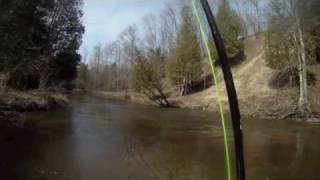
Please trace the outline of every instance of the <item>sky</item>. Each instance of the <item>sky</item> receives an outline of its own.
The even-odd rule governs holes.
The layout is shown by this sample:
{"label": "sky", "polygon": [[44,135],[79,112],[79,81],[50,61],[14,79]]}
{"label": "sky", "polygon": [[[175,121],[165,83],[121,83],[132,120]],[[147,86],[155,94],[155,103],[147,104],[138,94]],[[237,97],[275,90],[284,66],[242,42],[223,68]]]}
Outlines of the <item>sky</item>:
{"label": "sky", "polygon": [[[186,2],[191,0],[84,0],[83,13],[84,11],[83,22],[85,26],[85,33],[83,37],[83,41],[82,45],[79,50],[80,54],[84,55],[84,52],[87,52],[89,56],[94,46],[100,43],[103,45],[111,42],[117,39],[119,35],[124,29],[130,25],[134,24],[139,28],[142,23],[142,18],[146,15],[152,13],[156,15],[158,14],[165,8],[166,4],[179,4],[179,1]],[[234,9],[235,4],[234,2],[242,3],[247,0],[229,0],[229,2]],[[217,0],[208,0],[213,2]]]}
{"label": "sky", "polygon": [[83,9],[84,13],[83,22],[86,28],[85,33],[83,39],[83,43],[80,49],[80,53],[83,54],[85,50],[90,54],[91,49],[99,43],[103,44],[114,41],[123,30],[129,25],[135,24],[139,26],[144,15],[152,13],[156,14],[160,12],[164,7],[166,3],[175,0],[84,0],[84,5]]}

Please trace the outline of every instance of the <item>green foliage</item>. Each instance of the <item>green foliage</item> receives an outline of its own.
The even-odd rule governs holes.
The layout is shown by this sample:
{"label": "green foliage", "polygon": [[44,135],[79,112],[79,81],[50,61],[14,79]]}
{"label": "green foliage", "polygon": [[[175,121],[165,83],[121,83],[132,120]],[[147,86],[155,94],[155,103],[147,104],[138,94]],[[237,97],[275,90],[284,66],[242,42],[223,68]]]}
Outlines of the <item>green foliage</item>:
{"label": "green foliage", "polygon": [[290,65],[295,66],[296,66],[297,60],[296,62],[293,58],[296,54],[292,47],[292,39],[290,35],[284,32],[283,33],[279,32],[268,32],[266,35],[266,51],[265,53],[267,61],[267,65],[272,68],[280,70]]}
{"label": "green foliage", "polygon": [[223,0],[220,5],[216,16],[218,26],[222,37],[224,42],[228,57],[233,57],[243,52],[244,49],[244,45],[242,40],[240,40],[241,35],[244,30],[242,22],[243,23],[241,19],[234,10],[231,9],[227,0]]}
{"label": "green foliage", "polygon": [[77,75],[78,75],[76,82],[77,88],[81,89],[85,89],[87,88],[87,84],[89,79],[89,72],[88,65],[87,65],[84,63],[80,63],[78,66],[78,71]]}
{"label": "green foliage", "polygon": [[211,51],[211,55],[213,62],[216,62],[218,60],[218,56],[216,48],[215,43],[212,36],[210,36],[209,40],[208,44],[209,42],[209,47]]}
{"label": "green foliage", "polygon": [[176,45],[172,51],[167,61],[167,66],[168,76],[172,82],[172,83],[176,85],[180,85],[184,83],[189,83],[193,80],[197,78],[202,74],[202,70],[199,44],[197,36],[197,30],[195,25],[194,18],[189,7],[184,7],[181,12],[182,22],[180,29],[177,36]]}
{"label": "green foliage", "polygon": [[161,81],[162,77],[161,76],[161,70],[159,61],[156,60],[158,59],[152,59],[155,57],[148,59],[142,56],[139,56],[136,62],[133,64],[131,72],[131,80],[132,86],[137,92],[141,92],[149,95],[150,94],[156,89],[160,89],[162,88]]}
{"label": "green foliage", "polygon": [[[297,69],[298,63],[298,59],[299,55],[296,49],[295,44],[296,43],[293,34],[296,25],[293,18],[292,9],[288,6],[288,2],[285,0],[273,0],[269,3],[268,26],[268,30],[266,33],[266,49],[265,53],[267,61],[267,65],[271,68],[281,70],[290,67]],[[311,64],[315,63],[316,58],[316,54],[317,42],[318,42],[312,32],[316,31],[316,28],[314,26],[315,22],[313,21],[305,20],[306,16],[310,18],[315,16],[310,14],[304,10],[305,5],[298,3],[294,5],[298,5],[297,6],[301,24],[303,31],[303,37],[305,45],[306,57],[307,63]]]}
{"label": "green foliage", "polygon": [[291,58],[294,57],[295,52],[292,48],[293,39],[289,32],[285,29],[289,24],[286,5],[284,1],[280,0],[281,1],[271,1],[269,5],[270,10],[268,16],[269,25],[268,23],[268,31],[266,34],[266,57],[268,66],[274,69],[280,69],[284,68],[289,65],[297,64],[297,62]]}
{"label": "green foliage", "polygon": [[68,81],[70,82],[77,77],[77,65],[78,65],[81,58],[79,54],[70,53],[66,52],[62,52],[64,53],[60,53],[54,60],[53,59],[50,63],[51,68],[53,72],[52,81],[58,82],[61,81]]}
{"label": "green foliage", "polygon": [[162,78],[162,74],[160,60],[160,51],[156,52],[151,51],[147,56],[143,56],[139,51],[133,65],[133,66],[131,70],[131,83],[133,88],[138,92],[140,92],[147,96],[149,99],[155,102],[159,105],[163,107],[169,107],[170,105],[168,101],[166,96],[163,91]]}
{"label": "green foliage", "polygon": [[76,77],[76,67],[80,59],[80,56],[77,51],[81,43],[82,35],[84,32],[84,28],[81,23],[81,18],[82,14],[81,7],[81,0],[42,1],[36,0],[24,1],[16,0],[10,1],[0,1],[0,43],[0,73],[4,73],[9,74],[9,82],[6,84],[14,88],[23,89],[34,89],[40,86],[47,87],[52,85],[57,86],[60,81],[70,81]]}
{"label": "green foliage", "polygon": [[309,33],[310,37],[308,41],[310,42],[308,42],[312,47],[308,49],[307,48],[308,53],[313,55],[316,61],[320,62],[320,1],[318,0],[310,0],[306,2],[300,1],[299,2],[300,10],[304,12],[301,12],[306,15],[303,18],[303,23],[305,24],[305,28],[308,33]]}
{"label": "green foliage", "polygon": [[31,48],[37,48],[40,44],[38,39],[37,42],[34,38],[37,34],[41,34],[44,27],[37,18],[34,14],[37,5],[37,1],[31,1],[27,3],[23,1],[15,0],[10,1],[0,1],[0,35],[0,70],[4,71],[9,68],[10,69],[14,68],[21,60],[25,65],[25,61],[29,61],[32,55]]}

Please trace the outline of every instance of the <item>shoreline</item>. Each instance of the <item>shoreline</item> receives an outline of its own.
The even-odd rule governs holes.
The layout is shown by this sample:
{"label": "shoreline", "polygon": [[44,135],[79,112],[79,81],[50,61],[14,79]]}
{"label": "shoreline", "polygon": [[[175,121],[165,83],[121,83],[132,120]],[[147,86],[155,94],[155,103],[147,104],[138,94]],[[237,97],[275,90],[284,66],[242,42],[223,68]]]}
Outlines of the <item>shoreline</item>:
{"label": "shoreline", "polygon": [[24,114],[26,112],[45,111],[49,111],[69,104],[69,100],[66,94],[61,92],[41,91],[26,91],[28,92],[20,91],[7,91],[9,92],[0,93],[0,127],[22,127],[25,119]]}
{"label": "shoreline", "polygon": [[[293,101],[291,97],[296,93],[292,90],[284,90],[270,96],[258,97],[239,97],[239,103],[241,115],[248,117],[252,117],[266,119],[282,119],[278,117],[291,110]],[[209,103],[207,105],[208,99],[205,104],[202,99],[197,100],[190,95],[189,96],[179,97],[169,97],[168,100],[176,106],[173,107],[179,108],[192,109],[196,109],[205,111],[216,112],[217,108],[216,103],[214,99]],[[158,106],[149,100],[141,94],[137,93],[125,92],[113,92],[99,91],[89,92],[96,96],[115,99],[150,106]],[[224,98],[221,100],[223,101],[225,113],[229,111],[228,99]],[[306,122],[315,123],[320,123],[320,118],[316,117],[307,119]],[[285,119],[297,121],[302,121],[301,119],[293,118],[285,118]],[[315,112],[315,114],[320,114],[320,112]],[[311,105],[315,106],[314,104]]]}
{"label": "shoreline", "polygon": [[[62,92],[44,91],[31,91],[27,92],[11,91],[12,92],[0,93],[0,127],[22,127],[24,123],[24,112],[48,111],[63,107],[70,103],[66,93]],[[239,103],[241,114],[242,116],[266,119],[282,119],[277,117],[290,111],[294,102],[292,99],[296,92],[292,90],[282,90],[272,94],[259,97],[253,96],[247,97],[239,96]],[[167,99],[173,104],[175,108],[188,109],[194,109],[212,112],[218,112],[217,109],[216,99],[213,97],[208,98],[207,96],[199,96],[199,94],[192,94],[187,96],[176,96],[172,95]],[[157,104],[154,103],[142,94],[122,91],[123,92],[92,91],[79,91],[75,90],[71,92],[71,94],[78,93],[83,93],[104,98],[120,100],[143,105],[157,107]],[[228,99],[223,96],[222,99],[225,113],[228,113],[229,109]],[[315,117],[317,118],[311,118],[305,121],[307,122],[314,123],[320,123],[320,116]],[[320,109],[318,104],[313,102],[312,104],[313,110]],[[289,117],[288,120],[301,121],[301,119],[293,118]],[[320,115],[320,112],[315,112],[315,113]]]}
{"label": "shoreline", "polygon": [[[274,87],[270,84],[277,71],[268,67],[265,56],[264,37],[259,38],[253,37],[246,38],[245,43],[245,54],[246,60],[232,67],[233,77],[237,92],[240,111],[243,116],[248,116],[266,119],[293,119],[297,117],[293,112],[296,112],[296,108],[298,103],[299,91],[298,87],[292,86],[278,87]],[[181,96],[173,86],[165,86],[164,90],[168,96],[168,101],[175,107],[179,108],[200,109],[206,111],[210,111],[217,112],[217,103],[216,90],[214,86],[212,86],[189,95]],[[308,87],[308,97],[312,114],[319,119],[320,123],[320,71],[319,73],[320,64],[315,64],[317,65],[308,66],[308,70],[315,76],[315,84]],[[140,104],[149,105],[156,105],[143,95],[129,91],[116,92],[96,91],[90,93],[103,97],[118,99]],[[225,86],[221,84],[220,89],[221,98],[225,112],[229,112],[229,106]],[[223,82],[222,70],[218,67],[216,67],[218,82]],[[204,74],[208,74],[212,71],[208,69],[204,69]]]}

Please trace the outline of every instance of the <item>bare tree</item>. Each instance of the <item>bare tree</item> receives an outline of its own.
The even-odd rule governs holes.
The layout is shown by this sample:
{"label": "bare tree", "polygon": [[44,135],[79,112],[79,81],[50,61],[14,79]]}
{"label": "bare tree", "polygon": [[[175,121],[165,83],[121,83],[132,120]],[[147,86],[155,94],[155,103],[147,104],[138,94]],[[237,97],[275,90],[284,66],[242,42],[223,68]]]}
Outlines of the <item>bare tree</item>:
{"label": "bare tree", "polygon": [[124,65],[128,65],[133,61],[135,56],[136,56],[136,51],[135,53],[136,47],[137,47],[139,42],[137,28],[135,25],[130,25],[121,33],[119,37],[121,45],[121,47],[124,53],[123,64]]}
{"label": "bare tree", "polygon": [[261,18],[261,2],[263,1],[259,0],[249,0],[249,1],[252,5],[254,10],[253,17],[250,18],[254,18],[251,20],[254,20],[254,33],[257,34],[255,33],[260,33],[262,31]]}
{"label": "bare tree", "polygon": [[81,59],[82,63],[87,63],[89,54],[88,49],[89,48],[85,47],[83,49],[83,53]]}
{"label": "bare tree", "polygon": [[234,0],[236,8],[237,8],[238,14],[242,21],[243,31],[243,36],[249,35],[248,34],[248,22],[246,12],[246,8],[245,8],[247,3],[246,0]]}
{"label": "bare tree", "polygon": [[148,47],[145,47],[149,50],[153,50],[156,49],[161,46],[160,37],[161,37],[160,32],[160,30],[158,20],[156,16],[152,14],[147,14],[149,15],[145,15],[143,19],[143,25],[145,33],[145,45]]}
{"label": "bare tree", "polygon": [[100,83],[101,81],[99,80],[100,76],[101,68],[103,57],[102,45],[100,44],[99,44],[94,47],[93,56],[90,63],[90,69],[92,70],[92,74],[93,82],[92,80],[93,85],[92,86],[94,90],[98,90],[99,86],[100,88]]}
{"label": "bare tree", "polygon": [[117,66],[120,66],[119,76],[122,86],[121,90],[122,89],[127,91],[129,87],[129,71],[130,67],[136,58],[137,54],[137,46],[138,48],[140,42],[138,37],[138,33],[137,29],[135,25],[131,25],[120,34],[119,39],[122,54],[121,55],[121,59],[122,63]]}
{"label": "bare tree", "polygon": [[119,70],[121,65],[121,46],[119,41],[118,40],[113,43],[114,51],[114,62],[113,66],[115,69],[115,81],[116,79],[115,86],[115,90],[118,91],[119,91],[119,72],[120,74]]}
{"label": "bare tree", "polygon": [[178,9],[173,6],[170,4],[166,4],[164,11],[160,14],[161,32],[161,42],[162,48],[166,55],[173,49],[175,45],[175,41],[178,30],[179,22],[179,14]]}
{"label": "bare tree", "polygon": [[266,34],[267,42],[266,55],[268,65],[273,68],[285,71],[289,68],[292,72],[290,76],[294,77],[298,77],[299,93],[297,103],[291,111],[283,117],[296,116],[303,119],[311,117],[312,115],[308,94],[307,64],[312,62],[316,58],[314,54],[315,50],[312,36],[310,36],[310,28],[312,24],[309,20],[312,18],[306,18],[309,14],[306,9],[306,3],[298,0],[271,0],[269,6],[268,30]]}
{"label": "bare tree", "polygon": [[307,86],[307,72],[306,53],[305,42],[304,40],[303,33],[301,25],[301,18],[297,9],[298,4],[296,0],[290,0],[290,9],[292,14],[293,20],[293,26],[292,35],[295,43],[295,47],[297,51],[298,66],[299,76],[299,94],[298,111],[300,115],[304,118],[306,118],[310,116],[311,115],[311,111],[310,106],[308,99]]}

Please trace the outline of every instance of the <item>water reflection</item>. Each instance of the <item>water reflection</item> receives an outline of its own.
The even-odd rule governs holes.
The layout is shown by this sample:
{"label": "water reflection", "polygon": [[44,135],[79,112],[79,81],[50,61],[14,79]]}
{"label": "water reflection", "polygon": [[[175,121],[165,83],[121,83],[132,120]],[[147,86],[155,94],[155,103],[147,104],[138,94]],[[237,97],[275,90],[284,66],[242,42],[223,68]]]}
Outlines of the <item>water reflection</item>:
{"label": "water reflection", "polygon": [[[0,179],[33,179],[63,179],[91,180],[100,179],[110,179],[114,180],[131,179],[147,180],[151,179],[172,180],[188,180],[225,179],[225,169],[222,131],[217,116],[212,113],[179,109],[160,109],[111,100],[105,100],[98,98],[85,96],[75,98],[73,104],[68,108],[54,112],[31,114],[26,129],[17,133],[0,133],[1,150]],[[320,142],[318,138],[320,134],[320,126],[288,122],[252,119],[246,118],[244,123],[245,141],[245,151],[248,179],[253,180],[259,179],[282,180],[316,180],[320,178]],[[8,141],[8,136],[14,136],[12,141]]]}

